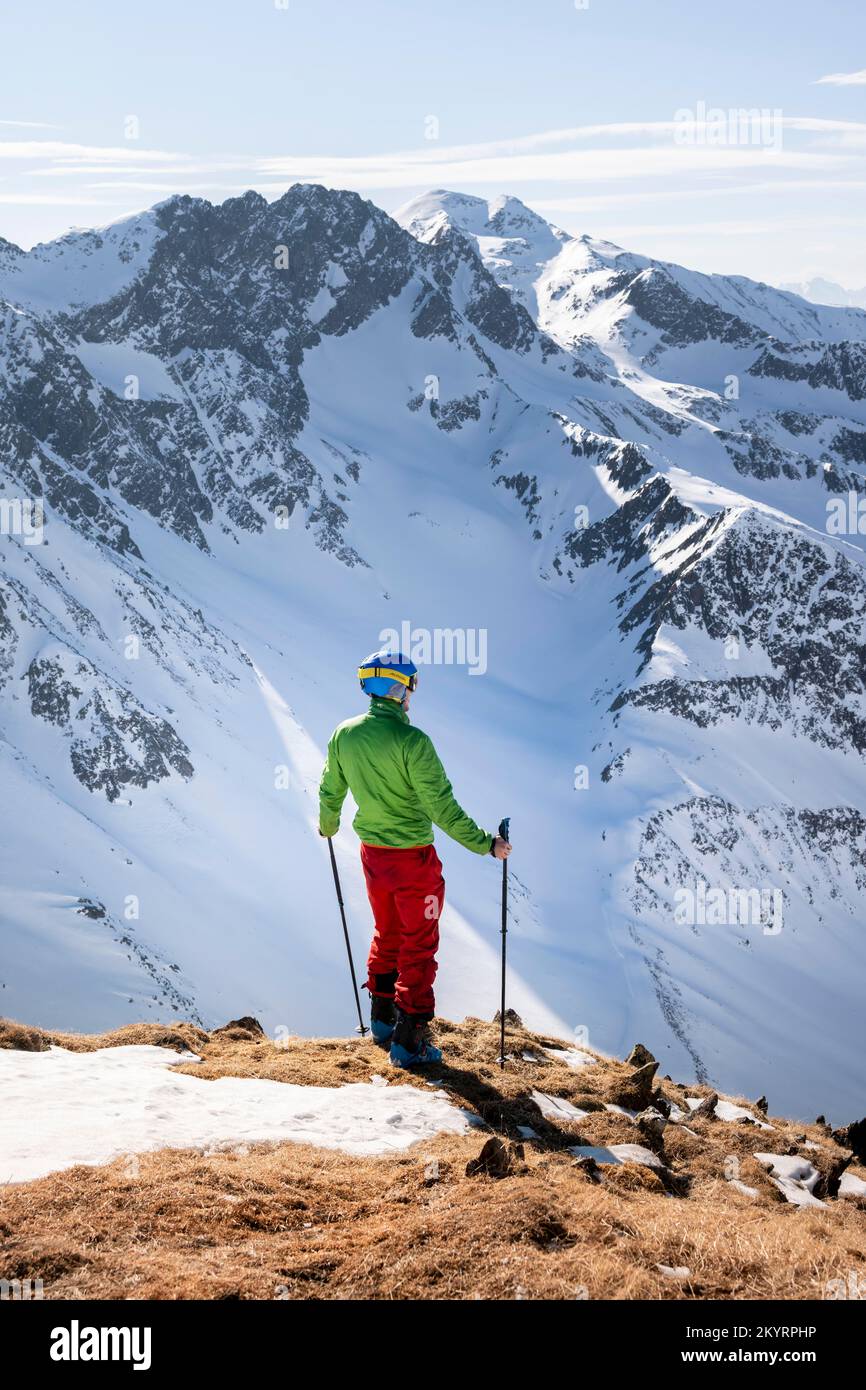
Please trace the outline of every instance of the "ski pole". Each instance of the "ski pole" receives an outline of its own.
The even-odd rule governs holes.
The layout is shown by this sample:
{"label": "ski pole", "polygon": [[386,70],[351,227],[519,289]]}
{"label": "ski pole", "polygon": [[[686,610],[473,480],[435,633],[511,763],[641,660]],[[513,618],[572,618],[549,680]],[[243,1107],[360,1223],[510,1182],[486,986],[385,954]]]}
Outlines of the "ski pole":
{"label": "ski pole", "polygon": [[352,981],[359,1019],[359,1031],[362,1037],[366,1034],[367,1030],[363,1022],[361,1006],[347,925],[345,912],[332,838],[327,836],[334,880],[350,968]]}
{"label": "ski pole", "polygon": [[[501,1035],[500,1058],[500,1067],[504,1070],[505,1054],[505,1001],[506,979],[506,947],[507,925],[507,888],[508,880],[507,857],[502,862],[501,934],[502,938],[500,1029]],[[499,825],[498,836],[508,843],[510,818],[504,818]]]}

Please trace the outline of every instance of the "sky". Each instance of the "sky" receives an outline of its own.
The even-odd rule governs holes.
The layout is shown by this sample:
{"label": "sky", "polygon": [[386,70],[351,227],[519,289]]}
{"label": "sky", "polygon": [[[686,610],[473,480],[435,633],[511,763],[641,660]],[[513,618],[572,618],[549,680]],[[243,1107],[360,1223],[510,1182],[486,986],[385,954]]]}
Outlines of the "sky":
{"label": "sky", "polygon": [[0,0],[0,236],[26,248],[77,227],[104,225],[180,191],[219,202],[251,187],[274,199],[298,180],[354,189],[389,211],[426,189],[444,187],[489,198],[510,192],[571,233],[604,237],[637,252],[703,269],[786,284],[821,275],[854,290],[866,286],[866,7],[858,0],[702,0],[291,0],[77,0]]}

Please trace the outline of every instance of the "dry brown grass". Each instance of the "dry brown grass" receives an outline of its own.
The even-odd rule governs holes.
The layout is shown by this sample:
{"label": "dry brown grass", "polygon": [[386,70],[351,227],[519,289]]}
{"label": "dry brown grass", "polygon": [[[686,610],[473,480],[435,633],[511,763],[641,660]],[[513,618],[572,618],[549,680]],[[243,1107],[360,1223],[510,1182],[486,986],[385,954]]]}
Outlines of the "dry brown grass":
{"label": "dry brown grass", "polygon": [[[498,1027],[469,1018],[459,1025],[438,1020],[436,1029],[449,1061],[433,1078],[511,1142],[522,1124],[535,1130],[509,1176],[466,1175],[487,1135],[442,1136],[398,1156],[367,1159],[290,1143],[214,1153],[166,1150],[141,1156],[131,1177],[128,1159],[100,1168],[80,1167],[0,1190],[0,1276],[43,1279],[47,1298],[425,1298],[806,1299],[822,1297],[826,1283],[866,1264],[866,1214],[855,1201],[830,1201],[826,1209],[799,1210],[786,1203],[752,1156],[754,1151],[803,1152],[829,1172],[842,1153],[824,1128],[771,1117],[774,1133],[709,1118],[667,1127],[662,1136],[641,1131],[631,1119],[596,1108],[624,1094],[633,1068],[609,1058],[575,1072],[540,1051],[553,1041],[510,1027],[506,1069],[497,1067]],[[0,1030],[0,1046],[64,1045],[81,1050],[133,1042],[192,1047],[204,1060],[187,1068],[200,1077],[255,1076],[301,1084],[336,1085],[386,1072],[392,1084],[425,1085],[425,1080],[389,1069],[386,1057],[366,1039],[287,1039],[281,1046],[247,1026],[207,1034],[183,1024],[170,1028],[142,1024],[97,1037],[44,1033],[15,1024]],[[633,1164],[587,1172],[569,1154],[568,1145],[638,1142],[658,1153],[665,1166],[661,1173]],[[544,1121],[531,1097],[533,1088],[593,1108],[589,1117],[572,1125]],[[760,1191],[756,1199],[743,1196],[725,1179],[735,1158],[741,1180]],[[671,1101],[709,1092],[662,1081],[660,1090]],[[657,1265],[688,1266],[691,1276],[681,1283],[661,1275]],[[804,1137],[822,1145],[819,1152],[802,1148]]]}
{"label": "dry brown grass", "polygon": [[54,1045],[76,1052],[87,1052],[106,1047],[145,1044],[167,1047],[172,1050],[195,1049],[208,1043],[210,1035],[193,1024],[183,1023],[173,1026],[145,1023],[128,1025],[112,1031],[93,1035],[65,1032],[58,1032],[27,1026],[7,1018],[0,1018],[0,1049],[16,1049],[32,1051],[43,1051]]}

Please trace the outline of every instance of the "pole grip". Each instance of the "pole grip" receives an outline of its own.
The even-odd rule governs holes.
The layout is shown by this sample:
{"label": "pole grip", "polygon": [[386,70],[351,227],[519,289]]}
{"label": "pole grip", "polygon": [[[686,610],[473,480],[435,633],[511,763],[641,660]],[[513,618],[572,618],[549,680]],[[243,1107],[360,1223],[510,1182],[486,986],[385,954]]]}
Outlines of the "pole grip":
{"label": "pole grip", "polygon": [[509,840],[509,835],[510,817],[506,817],[501,820],[498,831],[498,836],[508,842]]}

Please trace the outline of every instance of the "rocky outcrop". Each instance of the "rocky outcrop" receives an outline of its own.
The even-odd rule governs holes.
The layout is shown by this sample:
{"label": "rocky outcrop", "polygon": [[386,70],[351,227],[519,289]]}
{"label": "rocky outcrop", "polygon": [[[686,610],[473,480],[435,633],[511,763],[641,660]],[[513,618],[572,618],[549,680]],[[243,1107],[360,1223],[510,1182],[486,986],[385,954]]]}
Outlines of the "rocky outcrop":
{"label": "rocky outcrop", "polygon": [[188,748],[167,719],[144,709],[132,693],[112,682],[86,660],[69,651],[49,649],[29,664],[26,674],[31,712],[57,727],[69,742],[69,757],[77,779],[92,792],[101,791],[113,802],[128,787],[144,788],[175,773],[187,779],[194,773]]}

